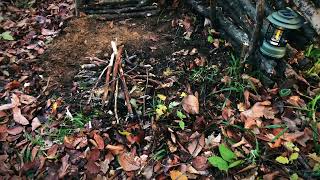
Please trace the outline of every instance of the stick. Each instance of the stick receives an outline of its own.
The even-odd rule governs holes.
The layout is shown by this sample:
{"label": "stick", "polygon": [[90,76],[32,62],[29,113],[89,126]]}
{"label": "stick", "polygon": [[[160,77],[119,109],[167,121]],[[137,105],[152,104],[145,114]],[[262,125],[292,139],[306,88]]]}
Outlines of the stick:
{"label": "stick", "polygon": [[[115,80],[117,79],[117,75],[119,70],[119,66],[121,62],[122,53],[123,49],[124,46],[120,46],[119,50],[117,52],[116,61],[114,65],[113,70],[112,78],[113,78],[110,89],[112,95],[114,93],[115,89],[116,82]],[[106,101],[106,106],[109,101],[110,103],[110,101],[112,97],[112,96],[113,95],[109,96],[107,103]]]}
{"label": "stick", "polygon": [[111,56],[110,61],[107,67],[108,70],[106,76],[105,86],[103,95],[102,100],[102,105],[104,105],[106,100],[108,96],[110,80],[110,76],[113,64],[114,64],[114,58],[116,53],[117,55],[117,50],[116,43],[113,41],[111,41],[111,45],[113,50],[113,54]]}
{"label": "stick", "polygon": [[118,125],[119,123],[119,118],[117,112],[117,105],[118,91],[118,87],[119,81],[117,78],[116,83],[116,88],[115,86],[116,90],[115,88],[114,101],[114,109],[115,117]]}
{"label": "stick", "polygon": [[89,98],[87,102],[87,104],[90,104],[91,101],[94,93],[94,89],[96,88],[102,77],[105,72],[106,71],[108,67],[106,67],[106,69],[105,67],[99,76],[95,84],[91,90]]}
{"label": "stick", "polygon": [[123,68],[122,70],[121,61],[120,63],[119,71],[120,73],[120,78],[122,82],[124,94],[125,95],[125,99],[129,115],[129,116],[133,116],[133,112],[132,107],[130,101],[130,97],[127,85],[126,86],[126,81],[124,75]]}
{"label": "stick", "polygon": [[251,60],[251,59],[253,56],[255,51],[259,44],[260,34],[261,36],[261,30],[263,25],[264,11],[265,4],[265,0],[260,0],[257,2],[256,9],[256,21],[253,33],[248,52],[247,53],[245,56],[245,60]]}

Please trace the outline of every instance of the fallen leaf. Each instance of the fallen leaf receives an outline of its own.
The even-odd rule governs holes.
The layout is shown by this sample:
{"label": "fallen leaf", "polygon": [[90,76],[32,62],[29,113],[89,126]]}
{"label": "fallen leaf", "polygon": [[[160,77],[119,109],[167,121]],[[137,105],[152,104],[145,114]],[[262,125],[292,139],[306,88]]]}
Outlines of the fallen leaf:
{"label": "fallen leaf", "polygon": [[57,33],[57,32],[47,29],[43,28],[41,30],[41,34],[47,36],[53,35]]}
{"label": "fallen leaf", "polygon": [[307,106],[306,105],[303,99],[302,99],[298,96],[292,96],[287,100],[287,104],[288,102],[289,104],[294,106],[303,108]]}
{"label": "fallen leaf", "polygon": [[100,152],[98,148],[97,150],[96,148],[94,149],[89,152],[88,153],[87,157],[88,161],[95,161],[99,160],[100,156]]}
{"label": "fallen leaf", "polygon": [[57,145],[59,144],[55,144],[52,146],[51,147],[47,152],[47,159],[54,159],[56,156],[57,151],[59,146]]}
{"label": "fallen leaf", "polygon": [[21,113],[21,109],[17,107],[15,107],[12,109],[14,121],[22,125],[28,125],[29,123],[29,122]]}
{"label": "fallen leaf", "polygon": [[126,171],[134,171],[140,169],[140,164],[138,160],[137,162],[137,157],[134,156],[130,153],[123,153],[118,156],[118,161],[122,168]]}
{"label": "fallen leaf", "polygon": [[103,139],[99,134],[95,133],[93,139],[94,137],[94,139],[96,142],[98,146],[98,149],[102,150],[103,148],[104,150],[104,140]]}
{"label": "fallen leaf", "polygon": [[35,97],[23,94],[21,94],[20,97],[20,101],[21,103],[29,105],[30,104],[36,101],[36,98]]}
{"label": "fallen leaf", "polygon": [[263,102],[258,102],[254,104],[252,108],[243,112],[241,112],[240,117],[241,115],[241,120],[244,121],[245,125],[245,128],[250,128],[258,123],[257,122],[258,119],[263,117],[267,119],[274,119],[276,113],[270,105],[271,105],[271,102],[269,101],[265,101]]}
{"label": "fallen leaf", "polygon": [[58,171],[59,180],[60,179],[62,179],[67,173],[68,167],[69,169],[70,164],[68,163],[69,159],[70,156],[67,154],[60,160],[62,161],[62,165]]}
{"label": "fallen leaf", "polygon": [[205,137],[203,133],[199,138],[197,138],[193,139],[191,143],[188,146],[188,150],[190,154],[194,157],[196,157],[201,151],[205,144]]}
{"label": "fallen leaf", "polygon": [[10,81],[7,85],[6,83],[5,89],[7,90],[11,90],[16,89],[20,87],[20,82],[16,80],[15,80],[11,82]]}
{"label": "fallen leaf", "polygon": [[207,158],[203,156],[199,156],[195,157],[192,161],[192,166],[199,171],[203,171],[207,169],[208,167]]}
{"label": "fallen leaf", "polygon": [[189,95],[185,97],[184,98],[182,101],[182,106],[185,111],[190,114],[198,114],[199,112],[199,105],[198,98],[193,95]]}
{"label": "fallen leaf", "polygon": [[33,131],[39,127],[41,126],[41,124],[40,120],[36,117],[32,120],[31,127],[32,125],[32,131]]}
{"label": "fallen leaf", "polygon": [[112,145],[108,144],[106,147],[106,149],[108,149],[113,155],[117,155],[121,154],[124,150],[124,146],[120,144],[121,145]]}
{"label": "fallen leaf", "polygon": [[7,129],[7,133],[11,135],[17,135],[21,133],[24,129],[24,127],[22,126],[17,126],[9,129]]}
{"label": "fallen leaf", "polygon": [[88,162],[85,167],[90,174],[98,174],[100,172],[100,168],[99,164],[93,161],[88,161]]}
{"label": "fallen leaf", "polygon": [[176,170],[172,170],[171,172],[170,170],[170,176],[171,180],[188,180],[187,176],[182,173],[181,172]]}

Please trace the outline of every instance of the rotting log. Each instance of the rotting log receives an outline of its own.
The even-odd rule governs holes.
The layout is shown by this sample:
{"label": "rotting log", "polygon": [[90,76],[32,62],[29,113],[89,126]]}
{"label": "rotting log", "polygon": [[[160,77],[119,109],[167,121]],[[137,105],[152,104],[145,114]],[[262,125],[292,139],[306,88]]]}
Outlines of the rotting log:
{"label": "rotting log", "polygon": [[256,21],[254,28],[252,35],[252,36],[247,54],[246,53],[245,59],[246,59],[250,60],[254,54],[254,53],[258,47],[259,49],[259,40],[261,36],[261,31],[263,24],[264,15],[265,9],[265,0],[260,0],[257,2],[256,9],[256,18],[255,23]]}
{"label": "rotting log", "polygon": [[[237,46],[234,48],[239,52],[240,52],[242,48],[243,45],[247,46],[249,43],[249,38],[247,34],[239,28],[230,20],[222,14],[221,10],[217,9],[214,9],[216,16],[216,20],[219,24],[219,27],[228,35],[225,37],[235,43]],[[210,18],[211,10],[211,8],[207,8],[202,5],[198,2],[194,0],[187,0],[186,3],[190,5],[196,12],[205,17]]]}
{"label": "rotting log", "polygon": [[314,4],[308,0],[293,0],[294,4],[296,5],[299,10],[303,15],[310,23],[314,29],[317,33],[319,36],[320,34],[320,8],[316,8]]}

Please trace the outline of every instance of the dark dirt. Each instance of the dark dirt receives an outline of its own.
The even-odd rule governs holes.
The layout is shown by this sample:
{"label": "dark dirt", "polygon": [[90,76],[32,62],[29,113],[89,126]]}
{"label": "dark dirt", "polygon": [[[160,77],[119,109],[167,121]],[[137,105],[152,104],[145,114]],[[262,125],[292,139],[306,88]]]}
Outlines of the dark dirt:
{"label": "dark dirt", "polygon": [[[72,85],[73,78],[79,70],[81,64],[90,63],[89,57],[97,57],[101,59],[109,59],[111,51],[110,42],[116,40],[118,45],[125,44],[125,50],[131,55],[138,55],[138,58],[142,58],[145,63],[150,63],[156,67],[155,71],[161,75],[163,70],[167,67],[174,67],[184,61],[187,68],[196,57],[194,56],[184,56],[177,59],[172,58],[172,53],[183,49],[191,51],[193,48],[197,48],[200,54],[206,57],[215,64],[219,64],[225,58],[222,52],[221,56],[217,56],[218,52],[210,53],[211,46],[206,41],[206,35],[202,33],[201,29],[195,32],[191,41],[184,39],[182,34],[184,30],[178,26],[172,27],[172,18],[163,17],[163,20],[159,17],[155,17],[144,19],[135,19],[119,21],[102,21],[94,18],[86,17],[82,17],[71,20],[60,36],[55,39],[41,59],[41,64],[50,77],[51,77],[61,85],[65,87]],[[224,52],[221,48],[219,51]]]}

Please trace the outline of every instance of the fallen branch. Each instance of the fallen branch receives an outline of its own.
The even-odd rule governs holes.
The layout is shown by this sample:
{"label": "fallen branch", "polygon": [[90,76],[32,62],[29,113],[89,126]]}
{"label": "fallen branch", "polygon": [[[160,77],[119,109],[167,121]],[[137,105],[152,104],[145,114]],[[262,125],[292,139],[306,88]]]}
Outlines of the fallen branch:
{"label": "fallen branch", "polygon": [[113,64],[114,64],[114,58],[116,53],[117,55],[117,50],[116,43],[113,41],[111,41],[111,45],[113,50],[113,54],[111,56],[110,61],[107,67],[108,71],[107,71],[105,84],[104,91],[102,99],[102,105],[104,105],[106,100],[108,96],[109,89],[110,83],[110,76]]}

